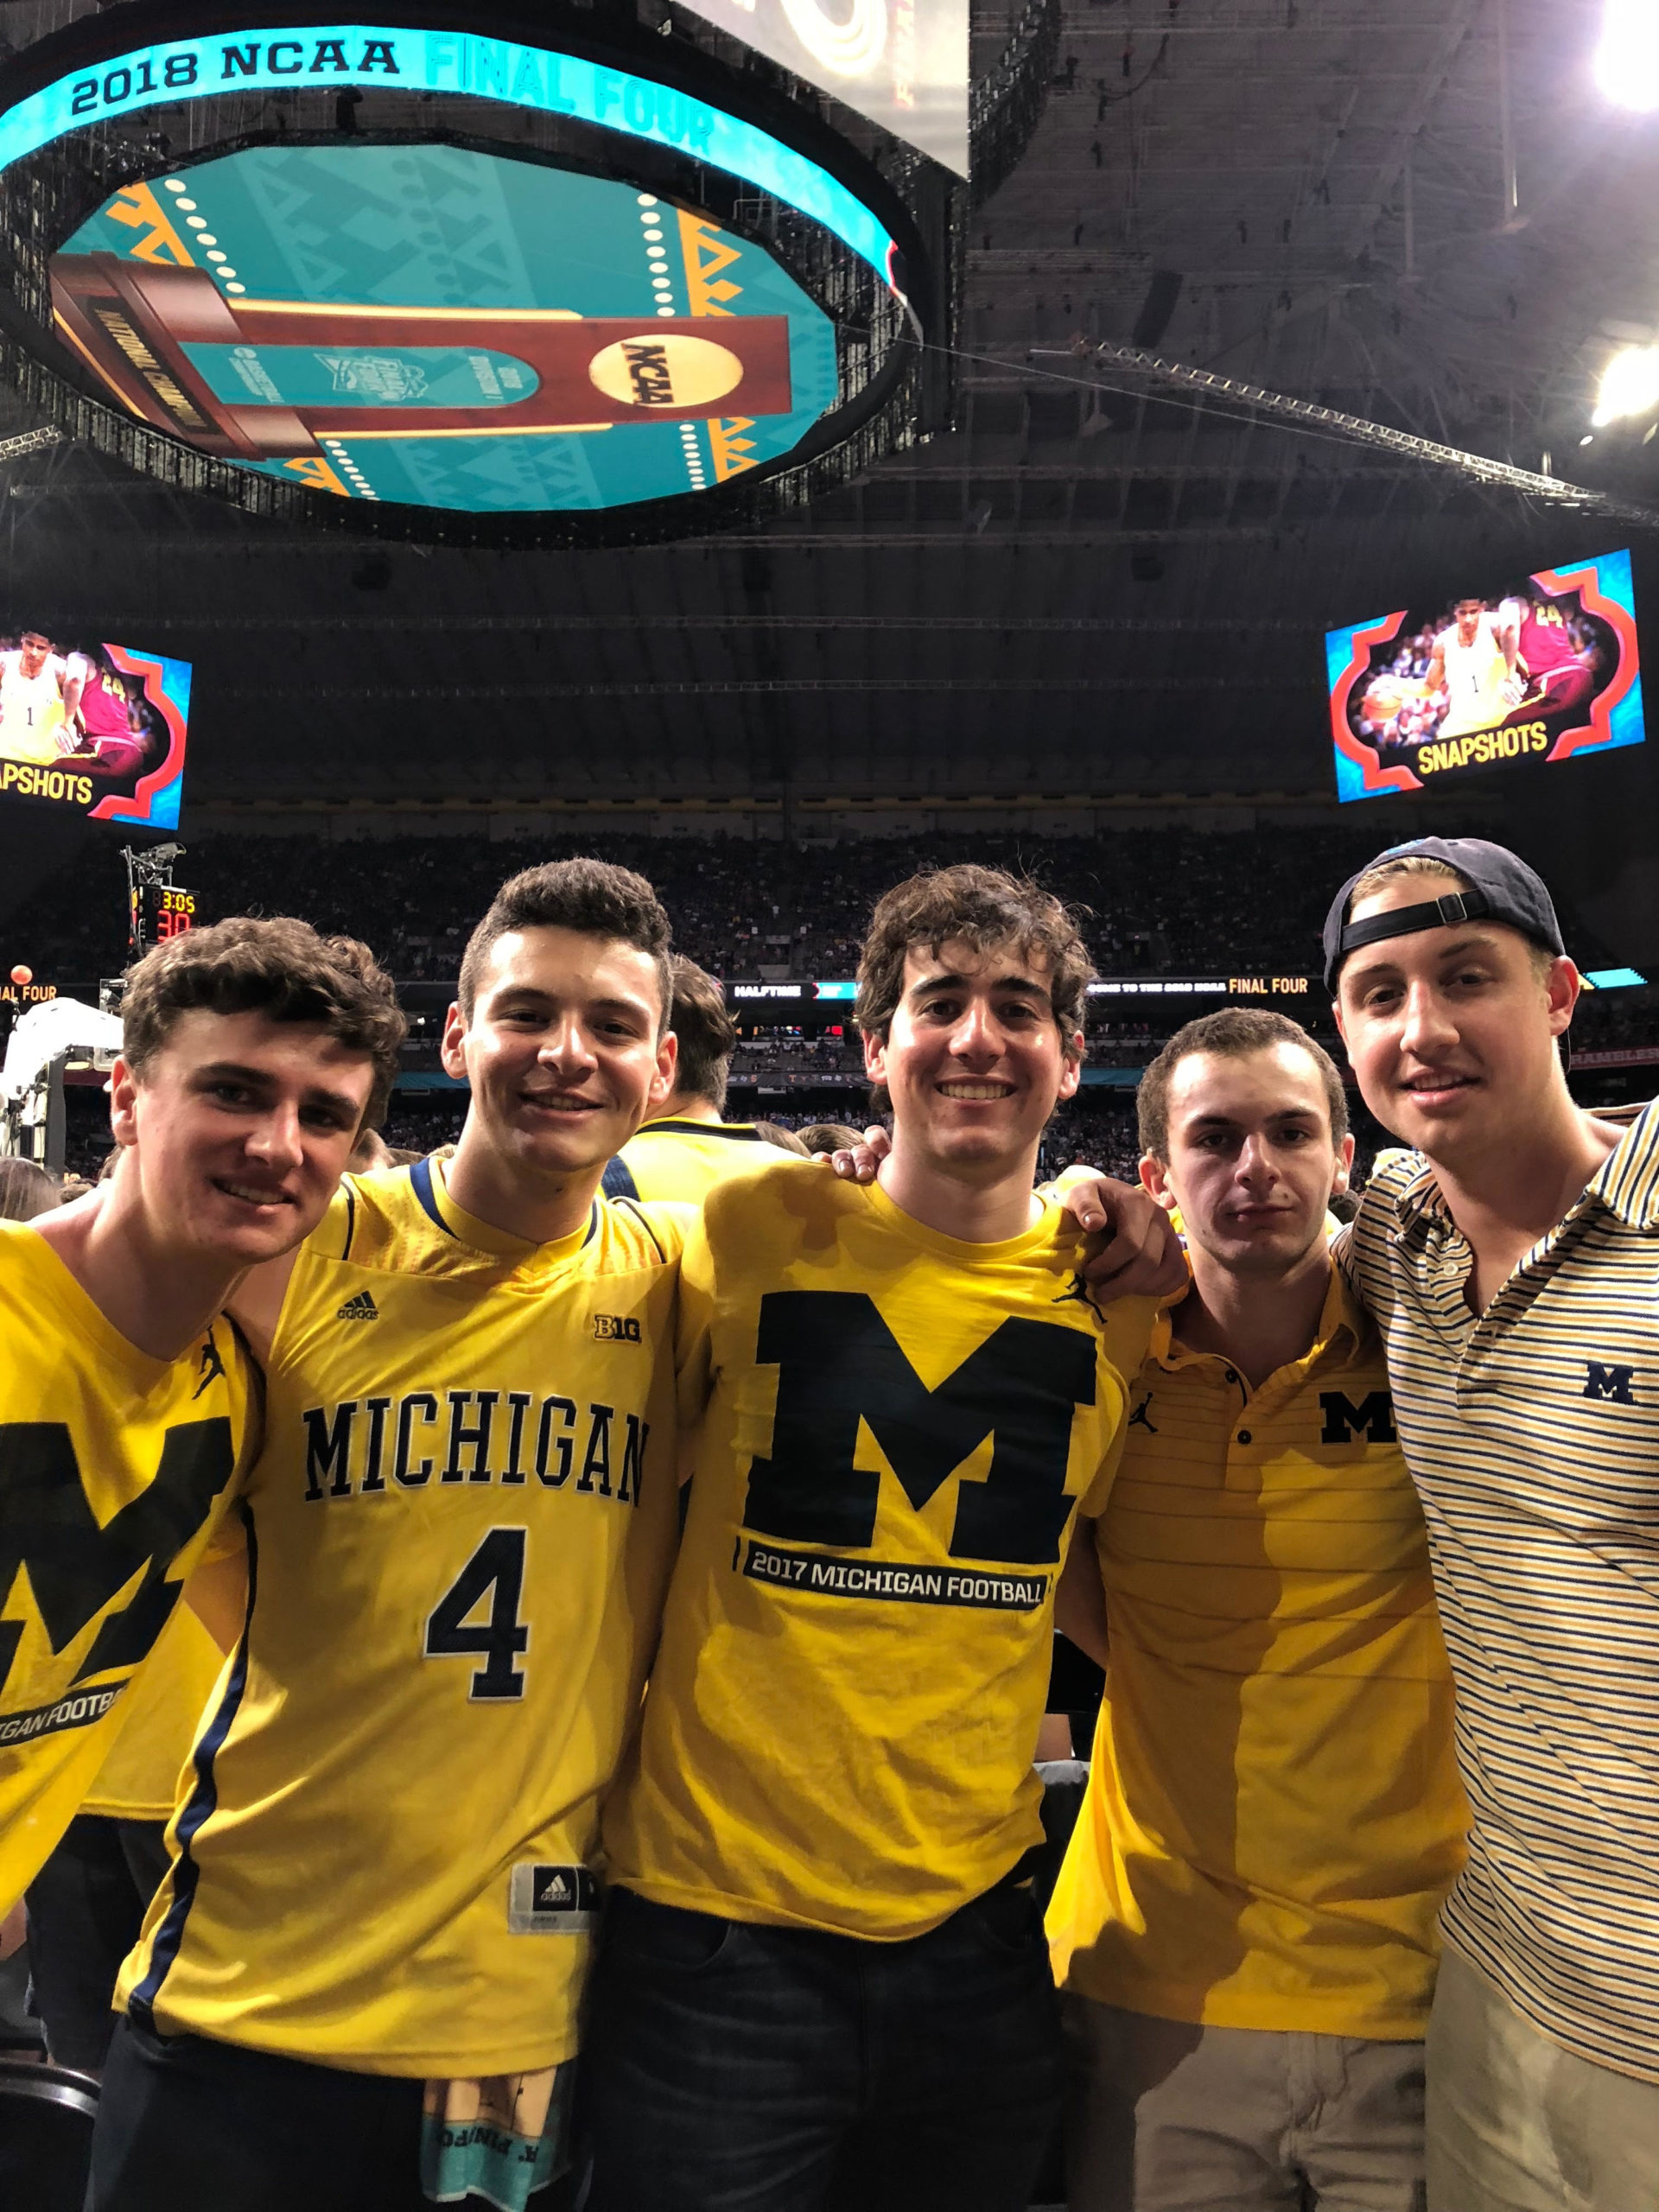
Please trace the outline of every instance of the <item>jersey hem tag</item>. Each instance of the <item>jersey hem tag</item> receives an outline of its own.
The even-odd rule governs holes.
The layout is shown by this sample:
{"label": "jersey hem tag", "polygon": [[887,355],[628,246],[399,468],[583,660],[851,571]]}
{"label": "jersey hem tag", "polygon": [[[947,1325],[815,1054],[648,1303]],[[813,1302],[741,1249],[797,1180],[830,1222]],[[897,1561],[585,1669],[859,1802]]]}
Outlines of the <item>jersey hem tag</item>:
{"label": "jersey hem tag", "polygon": [[586,1935],[599,1924],[599,1886],[595,1877],[587,1866],[520,1862],[511,1869],[508,1909],[509,1932],[514,1935]]}

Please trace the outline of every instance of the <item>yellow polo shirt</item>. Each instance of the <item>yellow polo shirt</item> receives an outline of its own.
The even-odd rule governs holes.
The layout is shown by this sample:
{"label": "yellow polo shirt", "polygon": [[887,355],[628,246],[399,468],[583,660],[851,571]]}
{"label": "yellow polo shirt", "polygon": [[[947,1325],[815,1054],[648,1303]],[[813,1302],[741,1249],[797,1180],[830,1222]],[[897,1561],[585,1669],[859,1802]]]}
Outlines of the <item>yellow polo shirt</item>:
{"label": "yellow polo shirt", "polygon": [[1116,1484],[1094,1529],[1109,1622],[1109,1662],[1088,1790],[1048,1916],[1056,1978],[1066,1988],[1130,2011],[1190,2023],[1402,2040],[1421,2037],[1436,1975],[1438,1909],[1462,1864],[1466,1810],[1453,1758],[1452,1686],[1432,1590],[1424,1522],[1395,1432],[1386,1365],[1376,1333],[1334,1269],[1313,1349],[1252,1390],[1226,1359],[1180,1347],[1162,1316],[1137,1386]]}

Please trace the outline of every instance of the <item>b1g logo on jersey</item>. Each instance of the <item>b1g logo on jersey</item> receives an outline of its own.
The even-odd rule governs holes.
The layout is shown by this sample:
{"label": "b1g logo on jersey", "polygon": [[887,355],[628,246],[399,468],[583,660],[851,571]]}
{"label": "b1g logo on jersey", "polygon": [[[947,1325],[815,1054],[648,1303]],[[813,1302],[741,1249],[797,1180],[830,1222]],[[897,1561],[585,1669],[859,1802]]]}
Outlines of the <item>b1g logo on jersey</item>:
{"label": "b1g logo on jersey", "polygon": [[594,1317],[594,1336],[596,1340],[638,1343],[642,1341],[640,1319],[634,1316],[597,1313]]}
{"label": "b1g logo on jersey", "polygon": [[995,1440],[987,1478],[960,1484],[950,1553],[957,1559],[1054,1564],[1071,1502],[1065,1492],[1074,1411],[1096,1402],[1096,1340],[1092,1333],[1050,1322],[1009,1317],[935,1390],[924,1384],[871,1299],[862,1293],[812,1292],[769,1293],[761,1300],[756,1359],[780,1369],[771,1454],[751,1464],[743,1525],[766,1535],[836,1547],[868,1548],[874,1539],[880,1473],[855,1465],[861,1422],[878,1442],[912,1506],[918,1511],[988,1436]]}

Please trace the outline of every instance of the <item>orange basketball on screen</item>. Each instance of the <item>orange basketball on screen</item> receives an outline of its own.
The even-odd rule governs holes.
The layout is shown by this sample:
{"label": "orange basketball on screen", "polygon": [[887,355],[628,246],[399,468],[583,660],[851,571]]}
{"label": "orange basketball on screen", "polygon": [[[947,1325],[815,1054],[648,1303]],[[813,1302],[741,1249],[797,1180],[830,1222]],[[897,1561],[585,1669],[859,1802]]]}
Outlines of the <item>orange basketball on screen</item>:
{"label": "orange basketball on screen", "polygon": [[14,966],[10,971],[10,980],[14,984],[21,987],[29,984],[33,980],[33,969],[27,965],[20,963]]}
{"label": "orange basketball on screen", "polygon": [[1422,684],[1408,678],[1386,675],[1376,678],[1365,692],[1361,702],[1362,713],[1368,721],[1379,723],[1389,721],[1407,703],[1421,694]]}

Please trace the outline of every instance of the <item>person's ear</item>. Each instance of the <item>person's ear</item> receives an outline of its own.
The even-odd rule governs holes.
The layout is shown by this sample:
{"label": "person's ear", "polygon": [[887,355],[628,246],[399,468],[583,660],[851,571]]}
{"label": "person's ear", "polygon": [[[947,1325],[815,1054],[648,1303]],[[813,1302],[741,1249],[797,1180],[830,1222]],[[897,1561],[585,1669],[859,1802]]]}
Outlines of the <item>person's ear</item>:
{"label": "person's ear", "polygon": [[467,1077],[465,1044],[468,1026],[459,1002],[452,1002],[448,1010],[439,1047],[440,1062],[445,1072],[454,1079],[463,1080]]}
{"label": "person's ear", "polygon": [[1167,1165],[1153,1154],[1146,1152],[1140,1159],[1138,1172],[1141,1185],[1154,1200],[1168,1213],[1177,1210],[1179,1202],[1168,1179]]}
{"label": "person's ear", "polygon": [[130,1146],[137,1142],[139,1080],[124,1058],[118,1058],[112,1067],[109,1081],[111,1128],[118,1145]]}

